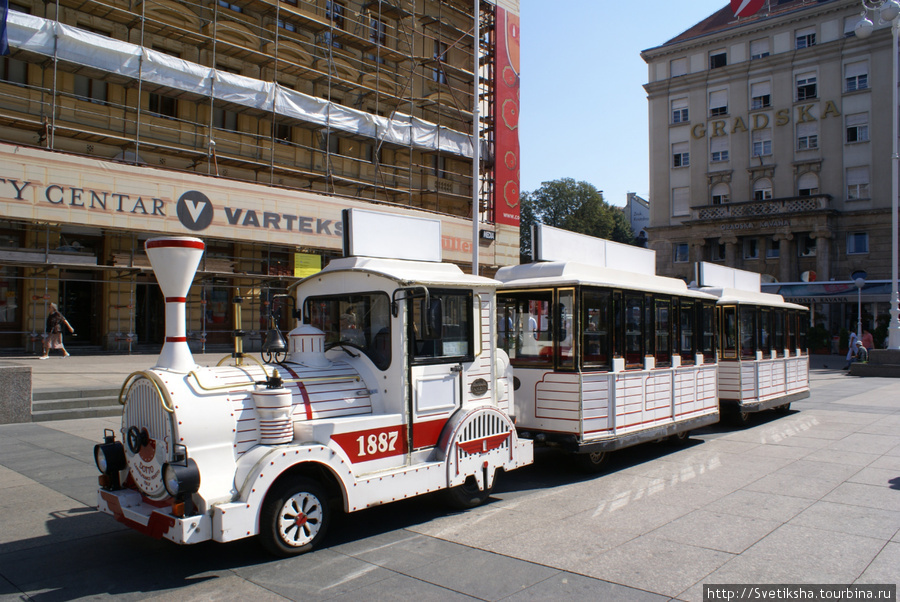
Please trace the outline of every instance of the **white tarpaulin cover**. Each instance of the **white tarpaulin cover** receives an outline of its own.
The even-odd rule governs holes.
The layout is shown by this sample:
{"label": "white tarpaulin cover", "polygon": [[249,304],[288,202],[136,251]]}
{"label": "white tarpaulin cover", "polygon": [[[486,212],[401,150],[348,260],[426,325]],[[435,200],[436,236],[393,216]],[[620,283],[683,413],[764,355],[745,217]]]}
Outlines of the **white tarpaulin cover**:
{"label": "white tarpaulin cover", "polygon": [[258,80],[202,66],[156,51],[32,15],[10,10],[8,14],[8,39],[10,47],[52,57],[54,53],[61,60],[217,99],[267,111],[350,133],[422,150],[440,151],[468,158],[473,157],[471,135],[397,112],[390,118],[374,115],[283,87],[276,83]]}

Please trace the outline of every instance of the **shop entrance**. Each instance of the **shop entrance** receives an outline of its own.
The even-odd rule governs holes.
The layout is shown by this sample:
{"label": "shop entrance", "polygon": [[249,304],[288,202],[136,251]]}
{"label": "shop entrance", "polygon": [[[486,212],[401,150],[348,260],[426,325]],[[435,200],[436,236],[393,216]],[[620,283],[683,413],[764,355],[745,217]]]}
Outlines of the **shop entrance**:
{"label": "shop entrance", "polygon": [[74,329],[76,336],[70,336],[64,331],[64,338],[66,346],[80,347],[92,345],[96,346],[102,344],[100,338],[103,332],[101,325],[102,318],[101,311],[102,286],[100,282],[96,280],[96,275],[90,272],[70,271],[61,271],[60,276],[59,309]]}
{"label": "shop entrance", "polygon": [[165,302],[160,288],[156,281],[152,280],[151,282],[138,282],[136,286],[135,329],[139,345],[163,345],[165,338]]}

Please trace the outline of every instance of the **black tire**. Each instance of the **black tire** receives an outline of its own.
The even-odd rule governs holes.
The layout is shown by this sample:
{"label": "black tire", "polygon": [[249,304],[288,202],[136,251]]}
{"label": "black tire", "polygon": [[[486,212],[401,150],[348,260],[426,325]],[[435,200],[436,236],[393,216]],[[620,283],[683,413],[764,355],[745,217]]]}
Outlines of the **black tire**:
{"label": "black tire", "polygon": [[482,505],[490,496],[493,490],[493,485],[485,490],[479,490],[475,477],[469,476],[464,484],[444,490],[442,493],[445,501],[450,507],[460,510],[470,509]]}
{"label": "black tire", "polygon": [[604,470],[608,459],[608,453],[603,451],[596,452],[578,453],[574,454],[574,459],[579,468],[584,471],[591,474],[600,472]]}
{"label": "black tire", "polygon": [[786,414],[790,413],[791,404],[787,403],[776,408],[775,409],[778,414]]}
{"label": "black tire", "polygon": [[738,427],[745,427],[749,425],[751,420],[751,413],[749,412],[742,411],[738,409],[731,414],[731,419],[732,424]]}
{"label": "black tire", "polygon": [[674,445],[683,445],[687,443],[690,437],[691,432],[686,430],[687,431],[682,431],[672,435],[667,438],[667,442]]}
{"label": "black tire", "polygon": [[270,491],[262,508],[260,519],[260,541],[266,550],[276,556],[294,556],[311,551],[321,542],[331,521],[331,512],[324,489],[316,482],[304,477],[286,479]]}

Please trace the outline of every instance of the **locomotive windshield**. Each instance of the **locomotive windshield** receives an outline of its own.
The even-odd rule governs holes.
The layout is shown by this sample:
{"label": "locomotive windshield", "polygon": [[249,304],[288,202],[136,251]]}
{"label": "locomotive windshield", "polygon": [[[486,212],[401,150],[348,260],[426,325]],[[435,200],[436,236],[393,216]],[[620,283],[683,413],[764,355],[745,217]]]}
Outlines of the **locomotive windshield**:
{"label": "locomotive windshield", "polygon": [[353,346],[359,349],[374,362],[377,367],[383,370],[388,368],[391,362],[390,299],[385,293],[375,292],[369,293],[312,297],[305,299],[304,313],[309,323],[325,333],[325,348],[340,344]]}

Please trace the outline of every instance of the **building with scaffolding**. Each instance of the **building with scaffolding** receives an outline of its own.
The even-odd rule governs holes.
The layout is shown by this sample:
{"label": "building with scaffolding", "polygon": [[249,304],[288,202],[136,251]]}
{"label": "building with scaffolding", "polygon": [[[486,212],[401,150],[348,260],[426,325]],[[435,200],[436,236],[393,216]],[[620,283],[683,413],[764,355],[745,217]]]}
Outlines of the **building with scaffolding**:
{"label": "building with scaffolding", "polygon": [[[85,344],[119,351],[162,342],[163,303],[142,250],[143,240],[161,234],[202,236],[208,249],[188,302],[190,336],[196,345],[228,343],[235,329],[232,298],[242,296],[246,347],[254,348],[275,315],[286,328],[290,322],[276,295],[297,278],[313,273],[341,251],[340,210],[361,206],[399,213],[440,216],[445,260],[470,266],[477,243],[481,274],[518,261],[518,0],[55,0],[13,0],[8,15],[9,56],[0,57],[0,346],[5,350],[38,350],[48,304],[56,299]],[[473,166],[475,114],[478,118],[479,162]],[[478,225],[471,222],[476,197]],[[476,5],[479,35],[475,45]]]}
{"label": "building with scaffolding", "polygon": [[[761,273],[767,292],[780,292],[789,300],[809,305],[817,321],[833,332],[856,327],[859,301],[863,304],[863,326],[874,331],[878,317],[887,317],[891,264],[891,120],[897,110],[892,104],[892,38],[890,24],[879,23],[868,40],[854,35],[863,8],[859,0],[768,0],[752,15],[736,17],[728,5],[662,45],[641,53],[649,68],[648,96],[650,121],[650,246],[657,251],[658,272],[692,281],[695,262],[708,261]],[[865,277],[866,285],[860,292],[854,281]]]}

